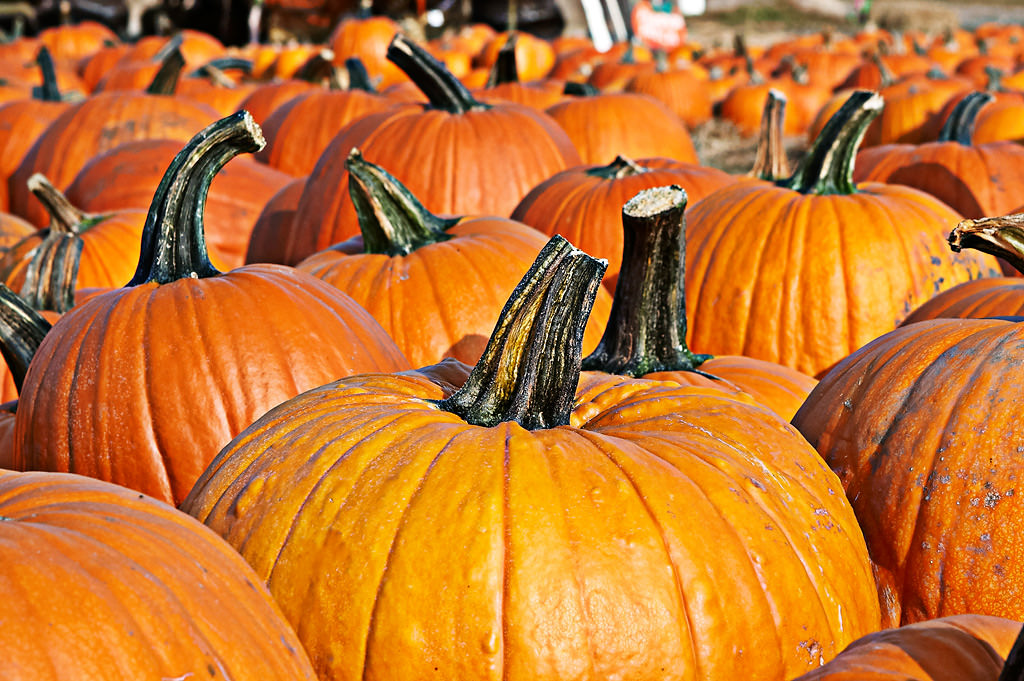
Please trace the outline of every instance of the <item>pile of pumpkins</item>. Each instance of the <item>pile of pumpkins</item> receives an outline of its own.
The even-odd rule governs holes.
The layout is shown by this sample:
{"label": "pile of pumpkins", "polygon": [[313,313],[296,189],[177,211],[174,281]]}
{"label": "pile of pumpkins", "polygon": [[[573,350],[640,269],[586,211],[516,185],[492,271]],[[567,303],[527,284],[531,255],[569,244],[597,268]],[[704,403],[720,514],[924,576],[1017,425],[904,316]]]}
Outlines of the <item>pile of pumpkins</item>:
{"label": "pile of pumpkins", "polygon": [[[761,49],[649,51],[632,44],[600,53],[584,38],[543,39],[476,26],[422,45],[380,17],[342,21],[326,45],[228,48],[195,31],[124,44],[98,24],[66,26],[0,44],[0,340],[5,362],[0,427],[0,679],[395,679],[1024,679],[1024,570],[1016,538],[1024,527],[1024,427],[1016,412],[1024,260],[1024,146],[1024,27],[990,25],[937,37],[915,34],[809,35]],[[759,138],[758,161],[745,177],[701,165],[689,131],[715,117]],[[807,135],[808,151],[792,169],[783,151],[784,135]]]}

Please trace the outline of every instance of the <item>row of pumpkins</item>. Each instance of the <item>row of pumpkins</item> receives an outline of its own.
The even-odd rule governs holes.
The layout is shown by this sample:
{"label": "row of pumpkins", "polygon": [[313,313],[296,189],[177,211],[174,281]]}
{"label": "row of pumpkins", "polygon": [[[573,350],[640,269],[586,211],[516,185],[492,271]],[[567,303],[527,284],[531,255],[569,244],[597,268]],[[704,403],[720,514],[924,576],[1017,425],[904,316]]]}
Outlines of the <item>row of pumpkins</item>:
{"label": "row of pumpkins", "polygon": [[[1016,104],[1006,88],[1023,53],[1020,29],[995,27],[936,40],[878,34],[700,55],[693,48],[655,60],[636,47],[600,56],[585,44],[471,30],[446,44],[418,45],[379,19],[343,21],[329,47],[227,51],[195,32],[122,46],[96,26],[71,26],[1,45],[0,125],[0,338],[7,369],[0,419],[0,679],[659,679],[1024,679],[1024,651],[1012,651],[1024,618],[1021,595],[1018,391],[1018,278],[998,275],[1024,263],[1024,217],[996,217],[1024,203],[1016,142],[976,140],[985,112]],[[756,110],[762,153],[749,178],[698,165],[685,113],[640,90],[641,75],[691,77],[671,91],[724,117],[742,96]],[[946,69],[964,86],[920,107],[943,119],[932,141],[890,146],[899,81],[908,96],[940,90],[929,70],[886,84],[914,56]],[[809,152],[791,173],[780,148],[789,120],[813,131]],[[811,117],[796,87],[804,77],[826,94]],[[726,93],[712,95],[717,70],[738,80]],[[383,62],[367,33],[387,33]],[[636,72],[601,84],[613,67]],[[857,152],[871,134],[880,145]]]}

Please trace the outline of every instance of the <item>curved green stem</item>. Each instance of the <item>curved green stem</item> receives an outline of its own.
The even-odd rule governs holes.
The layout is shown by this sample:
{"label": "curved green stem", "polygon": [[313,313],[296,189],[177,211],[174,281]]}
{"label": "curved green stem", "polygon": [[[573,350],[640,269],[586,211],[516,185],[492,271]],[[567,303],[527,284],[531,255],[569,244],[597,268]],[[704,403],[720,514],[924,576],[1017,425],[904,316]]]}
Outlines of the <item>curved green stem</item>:
{"label": "curved green stem", "polygon": [[833,194],[848,195],[856,192],[853,173],[857,150],[870,123],[880,112],[884,103],[883,98],[875,92],[864,90],[854,92],[843,105],[829,120],[815,141],[811,149],[792,176],[775,184],[806,194],[828,195]]}
{"label": "curved green stem", "polygon": [[463,387],[449,398],[438,403],[439,408],[457,415],[472,424],[487,427],[513,421],[530,431],[568,424],[579,378],[583,333],[607,263],[578,250],[562,237],[556,235],[545,246],[504,307],[486,348]]}
{"label": "curved green stem", "polygon": [[173,49],[163,58],[159,69],[150,84],[146,89],[146,94],[171,96],[175,93],[181,73],[185,65],[185,61],[180,49]]}
{"label": "curved green stem", "polygon": [[959,252],[964,248],[970,248],[1005,259],[1019,272],[1024,273],[1024,213],[1002,216],[963,220],[953,230],[947,239],[953,252]]}
{"label": "curved green stem", "polygon": [[595,96],[599,94],[599,90],[594,86],[588,83],[569,81],[565,83],[563,90],[563,94],[573,96]]}
{"label": "curved green stem", "polygon": [[196,69],[189,74],[190,77],[207,77],[218,78],[224,75],[224,72],[230,70],[240,71],[246,74],[251,73],[253,65],[252,60],[246,58],[234,56],[227,56],[214,59]]}
{"label": "curved green stem", "polygon": [[203,217],[209,187],[216,174],[229,160],[242,153],[259,151],[265,144],[261,131],[248,112],[243,110],[214,123],[198,133],[174,158],[156,190],[143,232],[140,259],[136,272],[128,286],[152,282],[162,284],[188,277],[201,278],[220,274],[210,262],[205,240]]}
{"label": "curved green stem", "polygon": [[457,223],[460,219],[444,219],[433,214],[403,185],[389,173],[379,166],[365,160],[358,148],[353,148],[346,161],[346,168],[349,172],[349,191],[355,207],[366,253],[386,254],[391,256],[406,255],[421,247],[453,238],[445,231]]}
{"label": "curved green stem", "polygon": [[52,55],[46,46],[41,46],[37,54],[36,62],[40,69],[42,80],[41,84],[38,88],[34,88],[33,93],[36,98],[43,101],[54,102],[59,102],[63,100],[62,96],[59,89]]}
{"label": "curved green stem", "polygon": [[790,172],[783,142],[784,121],[787,98],[783,92],[773,88],[769,92],[762,114],[759,140],[754,164],[749,174],[754,177],[769,181],[774,181],[788,176]]}
{"label": "curved green stem", "polygon": [[20,391],[31,360],[51,326],[49,322],[40,315],[5,285],[0,282],[0,351],[13,377],[16,388]]}
{"label": "curved green stem", "polygon": [[90,216],[72,204],[62,192],[58,189],[42,173],[34,173],[27,182],[27,187],[41,203],[50,217],[48,228],[50,232],[66,234],[76,234],[82,231],[82,225],[88,221]]}
{"label": "curved green stem", "polygon": [[491,107],[476,100],[469,91],[444,65],[425,50],[399,32],[393,38],[387,50],[387,58],[402,70],[427,97],[432,108],[457,114],[477,110],[484,110]]}
{"label": "curved green stem", "polygon": [[977,115],[983,107],[995,98],[990,92],[975,91],[969,94],[958,103],[944,123],[938,138],[938,142],[956,142],[965,146],[971,146]]}
{"label": "curved green stem", "polygon": [[490,88],[504,83],[519,83],[519,78],[516,60],[515,48],[518,41],[518,33],[511,33],[499,51],[495,62],[490,71],[486,87]]}
{"label": "curved green stem", "polygon": [[624,241],[622,265],[609,320],[603,338],[595,351],[582,362],[583,369],[633,376],[639,376],[658,371],[693,371],[712,356],[695,354],[688,349],[685,342],[687,326],[685,307],[685,221],[686,191],[674,185],[643,190],[624,205],[622,215]]}
{"label": "curved green stem", "polygon": [[353,56],[348,58],[344,61],[344,65],[348,78],[348,84],[347,86],[349,90],[359,90],[370,93],[375,93],[376,89],[363,61],[359,57]]}

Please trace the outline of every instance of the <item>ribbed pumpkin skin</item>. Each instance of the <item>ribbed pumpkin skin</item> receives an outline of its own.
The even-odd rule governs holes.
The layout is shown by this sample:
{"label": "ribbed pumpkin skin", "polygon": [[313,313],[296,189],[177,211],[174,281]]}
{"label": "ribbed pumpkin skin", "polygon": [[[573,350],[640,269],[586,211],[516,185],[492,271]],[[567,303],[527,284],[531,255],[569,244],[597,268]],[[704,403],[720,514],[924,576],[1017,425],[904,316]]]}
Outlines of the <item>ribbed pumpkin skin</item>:
{"label": "ribbed pumpkin skin", "polygon": [[717,169],[663,158],[640,159],[636,163],[649,171],[618,178],[604,178],[587,173],[600,167],[595,165],[577,166],[555,174],[535,187],[525,196],[512,213],[512,218],[525,223],[548,235],[560,234],[588,254],[608,260],[609,265],[602,283],[609,291],[614,291],[621,265],[623,242],[621,211],[624,204],[641,190],[663,185],[677,184],[686,189],[690,205],[717,189],[735,181],[733,177]]}
{"label": "ribbed pumpkin skin", "polygon": [[0,211],[9,211],[9,198],[8,179],[15,171],[39,135],[43,133],[47,126],[61,114],[70,104],[62,102],[53,102],[30,99],[23,99],[0,105]]}
{"label": "ribbed pumpkin skin", "polygon": [[[76,175],[68,188],[67,197],[73,204],[89,212],[100,213],[132,208],[148,208],[162,176],[182,145],[178,142],[165,139],[148,139],[129,142],[94,157]],[[251,232],[266,202],[293,178],[248,157],[232,159],[214,178],[207,200],[204,215],[206,238],[212,257],[220,268],[227,270],[243,265]],[[144,212],[139,225],[140,234],[146,217]],[[128,274],[134,274],[134,266]],[[136,242],[136,264],[138,251]]]}
{"label": "ribbed pumpkin skin", "polygon": [[689,346],[696,352],[743,355],[780,363],[814,377],[866,343],[898,326],[912,310],[936,293],[968,280],[1000,273],[995,258],[972,253],[951,253],[945,238],[961,218],[941,202],[913,188],[864,182],[853,195],[807,195],[752,180],[732,184],[710,195],[687,210],[688,232],[686,279]]}
{"label": "ribbed pumpkin skin", "polygon": [[0,604],[0,644],[4,652],[4,679],[10,681],[63,681],[213,678],[239,681],[316,679],[301,646],[263,585],[236,553],[213,533],[183,513],[129,490],[78,476],[0,471],[0,582],[5,596]]}
{"label": "ribbed pumpkin skin", "polygon": [[359,233],[355,212],[348,191],[348,175],[344,163],[351,149],[358,146],[367,160],[386,168],[433,213],[451,215],[509,215],[523,196],[539,183],[559,171],[579,163],[579,157],[565,133],[545,114],[508,102],[487,110],[456,114],[419,107],[407,107],[361,119],[340,132],[323,153],[310,176],[295,215],[293,252],[284,260],[301,259]]}
{"label": "ribbed pumpkin skin", "polygon": [[[698,387],[737,389],[749,394],[760,404],[772,410],[788,422],[798,410],[817,383],[816,379],[782,365],[746,357],[724,355],[714,357],[699,365],[699,372],[683,371],[654,372],[643,376],[651,380],[667,380]],[[702,374],[709,374],[712,378]]]}
{"label": "ribbed pumpkin skin", "polygon": [[[467,218],[446,232],[455,238],[421,247],[404,257],[363,253],[363,239],[355,238],[312,256],[296,266],[348,294],[377,320],[414,367],[428,366],[450,356],[473,365],[478,360],[505,303],[547,241],[544,235],[529,227],[505,218]],[[599,342],[611,308],[611,296],[602,291],[597,297],[584,340],[584,353],[593,350]]]}
{"label": "ribbed pumpkin skin", "polygon": [[1024,194],[1024,177],[1019,171],[1020,164],[1024,164],[1024,148],[1013,142],[990,143],[983,146],[967,146],[952,142],[933,142],[919,145],[884,145],[859,152],[854,177],[858,182],[867,181],[901,184],[919,189],[943,201],[967,218],[974,218],[1009,214],[1021,205]]}
{"label": "ribbed pumpkin skin", "polygon": [[405,359],[368,313],[338,291],[300,272],[274,265],[252,265],[215,278],[181,280],[165,285],[144,284],[107,293],[74,308],[46,338],[35,356],[23,387],[16,426],[16,461],[19,469],[73,472],[114,482],[176,504],[182,499],[217,451],[269,408],[299,393],[353,372],[408,369]]}
{"label": "ribbed pumpkin skin", "polygon": [[1023,332],[1020,324],[999,320],[935,320],[909,325],[882,336],[836,366],[817,386],[792,421],[841,479],[863,529],[871,555],[879,567],[879,589],[889,611],[883,613],[889,626],[954,614],[975,613],[1023,619],[1024,563],[1017,560],[1024,523],[1024,500],[1018,481],[1024,472],[1018,447],[1024,434],[1017,408],[1022,398],[1018,376]]}
{"label": "ribbed pumpkin skin", "polygon": [[276,408],[221,452],[182,506],[235,545],[265,581],[299,634],[323,680],[444,678],[489,679],[788,679],[830,658],[854,638],[878,627],[877,602],[859,531],[831,473],[787,425],[769,412],[722,393],[630,378],[582,397],[570,426],[530,432],[511,422],[480,429],[434,406],[446,391],[413,373],[352,377],[307,393]]}
{"label": "ribbed pumpkin skin", "polygon": [[964,283],[947,290],[928,300],[908,316],[903,325],[931,319],[946,318],[980,318],[1000,316],[1024,316],[1024,281],[1019,277],[994,277]]}
{"label": "ribbed pumpkin skin", "polygon": [[867,635],[852,644],[838,656],[824,666],[800,677],[795,681],[992,681],[998,678],[1004,662],[1021,628],[1021,623],[1003,618],[981,615],[958,615],[912,624],[896,629],[889,629]]}
{"label": "ribbed pumpkin skin", "polygon": [[42,134],[9,180],[11,210],[39,226],[46,225],[46,212],[25,187],[29,177],[36,172],[43,173],[58,189],[65,190],[83,166],[100,153],[128,141],[150,138],[163,138],[185,142],[218,117],[211,108],[187,100],[155,95],[113,92],[92,96],[63,112]]}

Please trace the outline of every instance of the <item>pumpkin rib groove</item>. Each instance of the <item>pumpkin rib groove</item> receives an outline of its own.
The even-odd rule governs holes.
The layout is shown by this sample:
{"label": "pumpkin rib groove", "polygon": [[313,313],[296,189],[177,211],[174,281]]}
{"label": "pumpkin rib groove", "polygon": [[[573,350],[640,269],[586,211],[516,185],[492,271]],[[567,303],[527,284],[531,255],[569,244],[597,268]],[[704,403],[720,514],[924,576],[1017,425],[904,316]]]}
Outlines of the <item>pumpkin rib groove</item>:
{"label": "pumpkin rib groove", "polygon": [[[602,446],[602,438],[590,431],[579,429],[574,433],[606,457],[630,485],[640,505],[646,512],[653,527],[657,528],[658,536],[665,555],[665,560],[671,570],[679,607],[685,617],[679,620],[689,623],[694,621],[690,605],[687,600],[683,583],[678,566],[672,558],[671,544],[659,519],[637,483],[607,445],[616,442],[629,443],[625,446],[619,445],[621,449],[643,452],[645,456],[663,462],[678,471],[679,469],[657,454],[635,442],[617,438],[604,440],[604,446]],[[700,657],[697,653],[698,646],[692,626],[686,626],[686,638],[690,645],[691,668],[695,670],[694,678],[704,678],[700,664]]]}
{"label": "pumpkin rib groove", "polygon": [[[749,272],[748,277],[753,283],[746,306],[748,310],[759,309],[759,302],[766,293],[767,287],[757,285],[762,275],[761,268],[765,260],[768,249],[759,244],[751,244],[747,251],[754,253],[754,261],[746,268]],[[755,235],[761,237],[764,243],[769,243],[777,239],[780,231],[788,233],[791,229],[789,216],[797,207],[796,195],[789,197],[776,213],[776,217],[771,222],[771,228]],[[742,342],[742,351],[736,354],[751,357],[759,356],[756,352],[751,350],[750,345],[754,338],[753,334],[747,333],[752,320],[752,314],[745,314],[736,326],[736,331]],[[720,234],[725,235],[726,230],[722,229]],[[755,194],[755,198],[760,198]]]}
{"label": "pumpkin rib groove", "polygon": [[509,654],[507,642],[510,628],[508,609],[505,605],[511,601],[509,596],[511,589],[510,576],[513,568],[510,563],[512,538],[511,525],[509,520],[511,516],[510,491],[511,451],[510,445],[511,437],[510,427],[506,424],[504,442],[502,480],[502,555],[501,600],[499,606],[501,633],[502,666],[500,676],[500,681],[508,681],[509,659]]}
{"label": "pumpkin rib groove", "polygon": [[409,516],[410,510],[420,495],[428,478],[440,459],[453,445],[454,440],[467,431],[457,432],[440,447],[423,473],[401,511],[401,517],[395,525],[394,531],[375,591],[374,597],[369,609],[369,626],[367,626],[363,650],[363,659],[360,677],[362,681],[367,681],[367,673],[369,669],[371,643],[376,630],[381,597],[398,540],[404,526]]}
{"label": "pumpkin rib groove", "polygon": [[[153,391],[163,383],[159,380],[155,380],[154,374],[157,369],[164,370],[151,362],[145,361],[144,355],[137,355],[137,360],[142,360],[143,368],[146,378],[144,386],[145,394],[144,404],[139,406],[146,410],[149,423],[148,433],[152,438],[154,446],[160,459],[160,465],[154,468],[154,472],[159,476],[161,490],[166,498],[172,498],[173,490],[173,485],[170,478],[173,464],[161,439],[153,413],[154,397]],[[142,347],[152,347],[151,342],[154,319],[151,313],[154,296],[146,296],[144,302],[145,310],[141,317],[144,322],[137,327],[142,329]],[[111,312],[116,308],[110,307]],[[69,466],[69,471],[74,469]]]}
{"label": "pumpkin rib groove", "polygon": [[[845,329],[837,330],[837,333],[843,333],[848,337],[852,335],[855,324],[855,317],[853,307],[850,303],[852,294],[851,293],[853,287],[850,278],[851,271],[846,266],[846,253],[849,246],[849,236],[845,230],[840,229],[838,235],[840,247],[835,250],[838,265],[837,270],[842,273],[843,289],[843,298],[841,302],[845,309],[846,325]],[[824,201],[831,213],[830,224],[840,225],[841,217],[835,201]],[[812,287],[807,287],[805,295],[809,296],[813,295]],[[807,259],[806,265],[810,266],[813,259]],[[808,281],[813,281],[813,277],[809,277]]]}

